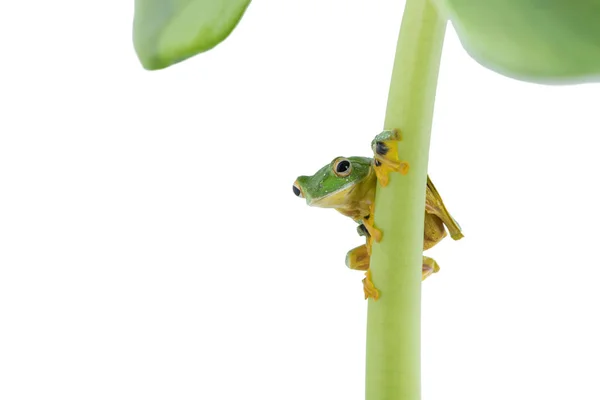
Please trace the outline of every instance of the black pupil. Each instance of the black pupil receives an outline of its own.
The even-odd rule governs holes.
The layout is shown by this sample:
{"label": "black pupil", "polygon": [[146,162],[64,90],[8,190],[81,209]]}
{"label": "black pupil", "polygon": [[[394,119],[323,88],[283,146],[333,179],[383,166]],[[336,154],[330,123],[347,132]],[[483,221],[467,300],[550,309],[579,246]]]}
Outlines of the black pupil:
{"label": "black pupil", "polygon": [[339,162],[336,167],[336,172],[339,173],[344,173],[348,171],[350,167],[350,162],[346,160],[342,160],[344,161]]}
{"label": "black pupil", "polygon": [[299,188],[294,185],[293,187],[293,191],[296,196],[300,196],[301,193]]}

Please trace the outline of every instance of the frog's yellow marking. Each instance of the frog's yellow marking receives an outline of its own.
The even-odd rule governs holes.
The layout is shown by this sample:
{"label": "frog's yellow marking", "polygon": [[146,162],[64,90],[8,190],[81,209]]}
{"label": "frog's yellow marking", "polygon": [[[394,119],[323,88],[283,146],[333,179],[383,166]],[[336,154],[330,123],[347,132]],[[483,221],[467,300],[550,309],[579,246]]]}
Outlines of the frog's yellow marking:
{"label": "frog's yellow marking", "polygon": [[374,299],[375,301],[379,299],[380,295],[379,291],[376,288],[373,283],[371,279],[371,269],[367,270],[365,274],[365,278],[362,280],[365,299],[367,299],[370,297]]}

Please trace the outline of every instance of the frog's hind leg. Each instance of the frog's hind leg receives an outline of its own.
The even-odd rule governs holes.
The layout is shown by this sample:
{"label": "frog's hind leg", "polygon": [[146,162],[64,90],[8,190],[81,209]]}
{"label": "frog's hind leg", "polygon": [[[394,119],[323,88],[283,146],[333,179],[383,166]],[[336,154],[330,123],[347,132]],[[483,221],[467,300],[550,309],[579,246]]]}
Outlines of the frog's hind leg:
{"label": "frog's hind leg", "polygon": [[[380,297],[380,292],[375,286],[371,279],[370,262],[370,256],[368,253],[366,245],[361,245],[349,251],[346,257],[346,265],[351,269],[356,270],[365,271],[365,277],[362,281],[364,294],[366,300],[370,297],[377,301]],[[440,268],[437,262],[433,259],[423,255],[422,270],[422,281],[434,273],[438,272]]]}
{"label": "frog's hind leg", "polygon": [[374,155],[373,165],[377,178],[382,186],[385,187],[389,182],[389,174],[392,172],[398,172],[405,176],[408,172],[409,168],[408,162],[400,160],[398,152],[397,143],[401,138],[399,130],[395,129],[381,132],[380,134],[375,137],[371,144]]}
{"label": "frog's hind leg", "polygon": [[447,234],[442,220],[438,216],[433,214],[425,213],[424,236],[424,243],[423,250],[427,250],[431,248],[438,243],[447,236]]}
{"label": "frog's hind leg", "polygon": [[450,235],[454,240],[458,240],[464,237],[462,233],[460,225],[454,220],[446,208],[439,194],[428,175],[427,178],[426,203],[426,212],[435,215],[441,219],[441,220],[448,228]]}
{"label": "frog's hind leg", "polygon": [[367,245],[361,245],[351,250],[347,253],[345,262],[347,267],[351,269],[356,270],[365,271],[369,269],[370,263],[370,257],[367,251]]}
{"label": "frog's hind leg", "polygon": [[425,256],[423,256],[422,271],[422,280],[424,280],[428,277],[434,273],[439,272],[440,268],[437,262],[433,259],[429,257]]}
{"label": "frog's hind leg", "polygon": [[381,295],[371,280],[370,265],[370,256],[366,245],[362,245],[351,250],[347,253],[346,260],[346,265],[351,269],[365,271],[365,277],[362,282],[365,299],[372,298],[377,301]]}

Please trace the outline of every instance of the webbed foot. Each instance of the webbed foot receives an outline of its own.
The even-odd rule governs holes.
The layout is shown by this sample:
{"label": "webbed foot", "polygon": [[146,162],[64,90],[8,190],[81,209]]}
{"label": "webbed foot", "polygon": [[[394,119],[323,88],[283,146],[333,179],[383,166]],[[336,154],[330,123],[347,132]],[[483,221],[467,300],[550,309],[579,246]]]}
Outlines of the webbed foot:
{"label": "webbed foot", "polygon": [[374,299],[375,301],[379,299],[380,295],[379,291],[377,289],[374,285],[371,279],[371,273],[370,269],[365,272],[365,277],[362,281],[363,285],[363,289],[365,297],[366,300],[370,297]]}
{"label": "webbed foot", "polygon": [[408,172],[409,168],[408,162],[400,160],[397,147],[397,142],[401,140],[400,133],[398,129],[383,131],[375,137],[371,144],[372,149],[374,153],[374,161],[373,161],[375,173],[382,187],[386,187],[389,182],[389,174],[392,172],[398,172],[405,176]]}
{"label": "webbed foot", "polygon": [[376,242],[381,242],[383,234],[381,230],[377,229],[374,225],[374,203],[370,205],[369,215],[363,218],[362,224],[368,233],[367,245],[369,249],[369,255],[373,239]]}

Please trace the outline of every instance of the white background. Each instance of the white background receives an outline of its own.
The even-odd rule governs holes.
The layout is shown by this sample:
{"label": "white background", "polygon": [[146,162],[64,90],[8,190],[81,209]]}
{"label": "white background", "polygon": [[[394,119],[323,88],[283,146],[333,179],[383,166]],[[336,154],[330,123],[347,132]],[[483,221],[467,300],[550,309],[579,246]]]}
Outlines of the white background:
{"label": "white background", "polygon": [[[369,155],[369,140],[381,130],[395,45],[403,4],[399,1],[265,1],[253,3],[233,35],[214,50],[161,72],[144,72],[135,57],[131,42],[132,1],[61,1],[3,2],[0,6],[0,102],[0,399],[344,399],[363,400],[366,303],[362,298],[361,273],[345,269],[345,251],[361,243],[353,222],[330,210],[311,209],[291,193],[296,175],[310,174],[338,155]],[[423,285],[423,399],[600,399],[599,259],[598,170],[600,85],[550,87],[518,82],[490,72],[470,59],[449,27],[442,61],[430,157],[430,175],[467,236],[458,243],[447,239],[430,252],[443,269]]]}

